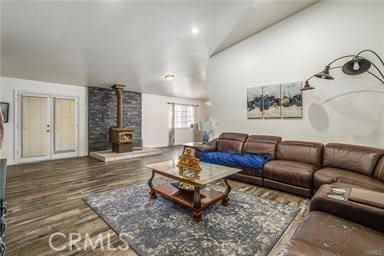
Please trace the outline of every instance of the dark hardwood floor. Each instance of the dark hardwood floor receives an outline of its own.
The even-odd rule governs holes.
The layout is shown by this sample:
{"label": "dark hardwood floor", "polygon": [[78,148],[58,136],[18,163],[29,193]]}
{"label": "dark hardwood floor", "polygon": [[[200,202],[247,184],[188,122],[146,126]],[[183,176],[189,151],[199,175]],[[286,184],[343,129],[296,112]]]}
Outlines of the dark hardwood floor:
{"label": "dark hardwood floor", "polygon": [[[180,146],[173,149],[163,149],[163,154],[159,155],[105,163],[88,157],[42,162],[8,167],[8,171],[6,195],[8,212],[7,217],[7,230],[6,234],[7,248],[7,255],[26,255],[30,256],[41,255],[137,255],[131,250],[123,252],[117,251],[79,251],[73,246],[67,245],[67,250],[59,253],[52,250],[49,246],[49,236],[55,232],[89,234],[94,241],[101,232],[105,238],[110,233],[112,247],[117,248],[122,243],[112,229],[85,204],[82,198],[90,194],[108,190],[138,182],[146,182],[150,176],[150,171],[142,166],[146,164],[177,158],[181,151]],[[308,200],[285,193],[234,181],[230,181],[233,189],[285,204],[299,205],[301,211],[269,255],[275,255],[278,245],[287,240],[308,211]],[[69,240],[60,237],[53,242],[57,246],[62,245]]]}

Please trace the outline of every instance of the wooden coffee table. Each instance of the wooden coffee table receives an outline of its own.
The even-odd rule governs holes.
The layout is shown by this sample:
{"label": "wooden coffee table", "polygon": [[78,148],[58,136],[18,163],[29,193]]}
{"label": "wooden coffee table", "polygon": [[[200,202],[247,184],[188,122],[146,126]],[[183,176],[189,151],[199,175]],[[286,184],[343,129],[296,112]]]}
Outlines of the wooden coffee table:
{"label": "wooden coffee table", "polygon": [[[228,182],[227,177],[242,171],[240,169],[205,163],[201,163],[202,170],[197,174],[191,171],[182,171],[176,166],[178,161],[176,160],[171,160],[169,161],[146,165],[145,167],[152,169],[152,175],[148,182],[150,189],[150,198],[156,199],[157,195],[158,194],[165,198],[185,207],[192,209],[193,218],[196,222],[200,222],[202,219],[202,210],[221,200],[222,206],[227,206],[229,202],[229,195],[231,188]],[[179,189],[167,183],[156,186],[154,186],[152,182],[155,176],[157,174],[188,185],[194,188],[191,192],[187,192]],[[203,188],[208,184],[221,179],[224,179],[226,189],[224,193],[210,188]]]}

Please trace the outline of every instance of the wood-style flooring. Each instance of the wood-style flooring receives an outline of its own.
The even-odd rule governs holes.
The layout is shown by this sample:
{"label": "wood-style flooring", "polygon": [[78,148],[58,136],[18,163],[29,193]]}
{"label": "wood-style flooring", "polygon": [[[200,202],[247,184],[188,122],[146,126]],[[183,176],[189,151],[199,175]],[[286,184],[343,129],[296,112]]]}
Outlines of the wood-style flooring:
{"label": "wood-style flooring", "polygon": [[[79,233],[84,236],[88,232],[94,240],[101,233],[105,237],[110,234],[112,248],[116,248],[122,244],[115,232],[85,204],[82,198],[90,194],[105,191],[135,183],[148,181],[151,172],[142,166],[147,164],[176,158],[181,152],[181,146],[171,149],[163,149],[163,154],[159,155],[106,163],[87,157],[42,162],[8,167],[6,195],[7,201],[7,230],[6,234],[7,250],[7,255],[35,256],[40,255],[136,255],[132,250],[126,251],[81,251],[67,244],[68,249],[60,253],[52,250],[49,246],[49,236],[56,232],[63,232],[64,234]],[[306,214],[308,210],[308,200],[282,192],[234,181],[230,181],[234,190],[240,191],[281,203],[295,205],[301,208],[301,211],[269,255],[275,255],[280,244],[288,239]],[[53,241],[56,246],[62,245],[69,239],[59,238]],[[106,245],[108,240],[104,239]]]}

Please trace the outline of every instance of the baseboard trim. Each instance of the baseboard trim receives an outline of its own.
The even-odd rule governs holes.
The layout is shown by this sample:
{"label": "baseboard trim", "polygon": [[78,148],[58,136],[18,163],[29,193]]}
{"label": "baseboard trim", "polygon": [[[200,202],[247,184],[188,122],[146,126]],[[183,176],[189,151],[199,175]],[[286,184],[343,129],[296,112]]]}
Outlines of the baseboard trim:
{"label": "baseboard trim", "polygon": [[[88,156],[88,152],[81,152],[74,156],[71,156],[55,158],[47,160],[43,160],[46,161],[51,161],[64,159],[80,157]],[[12,159],[12,160],[7,159],[7,166],[16,165],[27,164],[31,163],[44,162],[39,160],[34,161],[30,161],[22,162],[17,163],[16,161]]]}

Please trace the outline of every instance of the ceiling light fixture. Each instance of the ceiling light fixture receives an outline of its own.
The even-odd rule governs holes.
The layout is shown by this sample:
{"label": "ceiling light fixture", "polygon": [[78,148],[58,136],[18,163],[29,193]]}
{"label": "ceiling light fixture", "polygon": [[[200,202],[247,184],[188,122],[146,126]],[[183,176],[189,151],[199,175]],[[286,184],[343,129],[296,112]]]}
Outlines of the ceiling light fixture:
{"label": "ceiling light fixture", "polygon": [[193,34],[197,34],[199,31],[200,30],[196,27],[192,27],[191,32]]}
{"label": "ceiling light fixture", "polygon": [[175,76],[171,74],[168,74],[164,76],[165,80],[170,81],[172,81],[175,77]]}

